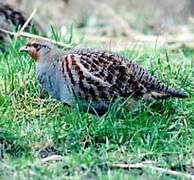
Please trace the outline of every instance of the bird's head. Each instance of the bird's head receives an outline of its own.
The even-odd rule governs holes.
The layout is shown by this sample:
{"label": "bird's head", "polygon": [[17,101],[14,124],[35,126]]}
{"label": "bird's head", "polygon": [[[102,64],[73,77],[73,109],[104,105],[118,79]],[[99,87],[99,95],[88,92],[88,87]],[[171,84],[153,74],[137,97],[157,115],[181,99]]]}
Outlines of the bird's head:
{"label": "bird's head", "polygon": [[26,45],[20,48],[20,52],[26,52],[36,61],[38,61],[42,58],[48,56],[52,48],[52,44],[50,42],[36,39],[30,39]]}

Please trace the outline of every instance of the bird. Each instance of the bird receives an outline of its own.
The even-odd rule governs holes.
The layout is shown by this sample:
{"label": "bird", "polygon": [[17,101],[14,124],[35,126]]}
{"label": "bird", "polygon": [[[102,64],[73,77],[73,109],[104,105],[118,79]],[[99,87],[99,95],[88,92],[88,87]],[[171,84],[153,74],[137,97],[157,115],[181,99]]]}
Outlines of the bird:
{"label": "bird", "polygon": [[177,90],[166,85],[150,74],[147,70],[136,63],[116,53],[109,51],[98,49],[84,48],[76,49],[71,49],[67,51],[62,50],[50,42],[38,39],[30,39],[27,44],[20,48],[20,52],[25,52],[29,54],[36,63],[36,76],[41,88],[49,93],[50,96],[70,106],[74,106],[76,101],[80,102],[81,106],[90,110],[96,113],[103,114],[107,111],[111,104],[113,104],[116,100],[123,101],[130,99],[136,100],[143,99],[165,99],[170,97],[183,98],[189,97],[186,93],[180,90]]}
{"label": "bird", "polygon": [[[11,6],[11,5],[4,3],[0,3],[0,27],[3,29],[11,31],[22,27],[25,23],[27,21],[27,17],[26,17],[25,13],[20,10],[16,9],[16,8]],[[27,31],[31,31],[36,34],[44,34],[44,30],[43,29],[38,23],[33,20],[32,22],[31,20],[24,30]],[[6,42],[8,36],[9,35],[5,33],[0,31],[0,43],[2,44]],[[1,47],[3,50],[4,45],[2,45]]]}

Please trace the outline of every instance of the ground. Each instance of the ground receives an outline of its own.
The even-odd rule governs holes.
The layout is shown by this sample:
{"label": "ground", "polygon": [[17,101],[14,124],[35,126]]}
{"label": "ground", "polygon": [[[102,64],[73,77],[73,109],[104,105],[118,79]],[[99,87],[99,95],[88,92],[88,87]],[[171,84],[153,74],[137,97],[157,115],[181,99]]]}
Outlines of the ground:
{"label": "ground", "polygon": [[[185,178],[184,174],[182,175],[174,176],[155,170],[148,168],[134,168],[130,169],[119,167],[118,164],[131,164],[140,163],[144,164],[149,163],[153,166],[176,171],[188,174],[194,174],[193,154],[194,144],[194,66],[193,56],[194,51],[190,49],[169,50],[164,47],[146,48],[140,48],[133,46],[118,52],[121,54],[137,62],[146,68],[159,79],[174,87],[181,89],[189,94],[189,98],[183,99],[170,99],[162,101],[142,102],[137,104],[132,108],[128,108],[123,105],[118,104],[114,104],[105,115],[101,117],[93,115],[80,111],[78,107],[72,108],[66,107],[46,96],[43,101],[39,99],[39,88],[35,76],[35,65],[31,58],[18,52],[19,47],[25,43],[25,39],[18,38],[11,43],[8,51],[0,54],[0,148],[1,146],[0,175],[1,179],[103,179],[167,179],[171,178],[178,179]],[[50,161],[47,157],[51,157]]]}

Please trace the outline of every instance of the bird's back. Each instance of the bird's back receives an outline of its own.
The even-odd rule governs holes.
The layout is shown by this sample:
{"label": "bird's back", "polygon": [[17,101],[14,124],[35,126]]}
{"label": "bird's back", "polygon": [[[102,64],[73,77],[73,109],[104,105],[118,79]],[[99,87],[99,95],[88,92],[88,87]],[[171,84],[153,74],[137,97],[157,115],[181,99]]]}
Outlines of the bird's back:
{"label": "bird's back", "polygon": [[66,58],[65,62],[66,66],[71,66],[67,68],[68,73],[70,76],[70,82],[72,83],[72,87],[76,88],[79,94],[79,97],[89,99],[97,101],[102,100],[110,100],[116,97],[124,98],[127,97],[132,96],[136,97],[151,96],[155,98],[178,97],[186,97],[186,95],[180,91],[175,90],[170,88],[159,81],[153,76],[149,74],[147,70],[141,67],[135,63],[121,56],[111,52],[92,49],[81,49],[68,52]]}

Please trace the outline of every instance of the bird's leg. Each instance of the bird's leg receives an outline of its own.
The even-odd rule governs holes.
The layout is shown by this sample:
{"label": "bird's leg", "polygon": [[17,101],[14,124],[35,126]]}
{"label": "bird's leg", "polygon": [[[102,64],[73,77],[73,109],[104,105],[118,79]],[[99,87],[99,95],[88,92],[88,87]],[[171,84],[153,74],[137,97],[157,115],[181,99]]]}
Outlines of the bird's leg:
{"label": "bird's leg", "polygon": [[45,89],[44,89],[40,87],[39,96],[40,99],[44,99],[45,95],[47,94]]}
{"label": "bird's leg", "polygon": [[40,105],[44,103],[45,102],[44,97],[45,99],[46,91],[42,88],[40,87],[39,91],[38,96],[35,100],[36,103]]}

